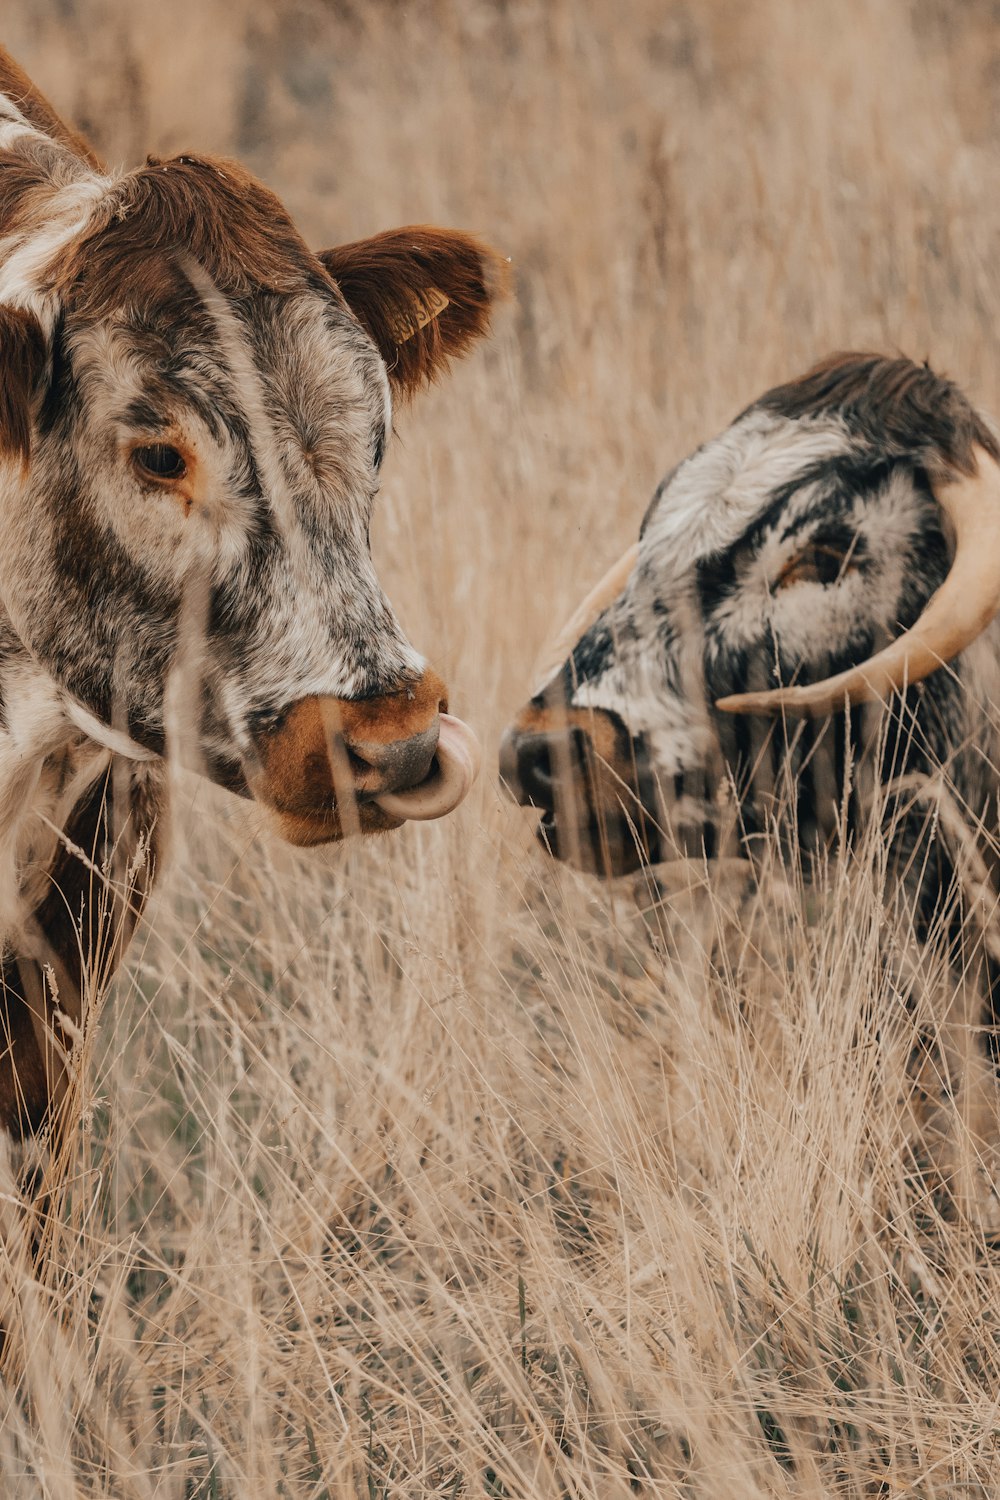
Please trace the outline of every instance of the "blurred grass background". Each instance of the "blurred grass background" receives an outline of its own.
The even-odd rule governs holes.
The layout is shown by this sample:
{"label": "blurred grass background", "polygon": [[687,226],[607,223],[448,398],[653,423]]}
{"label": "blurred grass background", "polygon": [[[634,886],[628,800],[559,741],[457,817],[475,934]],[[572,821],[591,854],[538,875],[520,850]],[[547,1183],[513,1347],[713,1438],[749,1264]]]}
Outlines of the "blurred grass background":
{"label": "blurred grass background", "polygon": [[[544,863],[531,846],[529,815],[501,803],[491,772],[455,817],[367,846],[299,856],[255,838],[252,815],[201,784],[177,782],[173,866],[89,1047],[81,1124],[41,1270],[31,1268],[15,1204],[0,1196],[5,1261],[0,1315],[9,1332],[1,1393],[0,1493],[18,1498],[575,1497],[993,1497],[998,1491],[998,1276],[979,1225],[943,1221],[916,1166],[905,1070],[914,1035],[879,961],[878,858],[861,856],[807,901],[776,879],[757,894],[737,878],[672,896],[640,881],[611,891]],[[569,4],[569,0],[325,3],[320,0],[9,0],[2,38],[55,103],[115,165],[188,149],[239,156],[277,191],[317,247],[422,220],[477,230],[514,260],[517,292],[492,341],[398,418],[373,540],[381,574],[413,641],[439,666],[488,748],[528,690],[533,657],[552,628],[630,539],[660,474],[766,387],[834,348],[867,347],[925,357],[998,412],[999,10],[993,0],[775,0]]]}

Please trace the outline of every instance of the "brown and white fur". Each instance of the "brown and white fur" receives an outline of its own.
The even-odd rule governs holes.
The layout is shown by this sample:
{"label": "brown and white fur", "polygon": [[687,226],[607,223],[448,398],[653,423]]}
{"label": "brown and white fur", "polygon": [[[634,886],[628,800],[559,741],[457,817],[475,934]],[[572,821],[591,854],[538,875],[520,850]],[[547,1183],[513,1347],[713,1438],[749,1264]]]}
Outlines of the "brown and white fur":
{"label": "brown and white fur", "polygon": [[405,398],[484,333],[505,266],[486,246],[461,233],[418,226],[313,254],[277,199],[238,164],[194,156],[154,160],[131,172],[110,172],[0,50],[0,917],[4,992],[0,1007],[0,1126],[17,1136],[40,1129],[67,1090],[67,1055],[84,1022],[91,994],[108,982],[138,918],[161,855],[167,748],[220,784],[265,804],[283,836],[302,845],[399,826],[377,797],[403,797],[432,778],[447,689],[404,636],[377,581],[367,539],[395,398]]}

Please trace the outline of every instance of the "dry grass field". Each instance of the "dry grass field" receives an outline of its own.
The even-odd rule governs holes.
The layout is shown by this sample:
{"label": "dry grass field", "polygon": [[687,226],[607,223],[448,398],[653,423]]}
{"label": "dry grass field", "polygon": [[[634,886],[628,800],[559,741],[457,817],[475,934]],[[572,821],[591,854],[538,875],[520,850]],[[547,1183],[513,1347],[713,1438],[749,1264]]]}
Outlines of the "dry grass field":
{"label": "dry grass field", "polygon": [[[11,1179],[0,1185],[0,1320],[9,1331],[0,1395],[0,1495],[5,1500],[380,1500],[851,1497],[988,1500],[1000,1492],[1000,1259],[975,1219],[947,1218],[916,1162],[904,1074],[912,1036],[882,963],[878,849],[860,851],[812,891],[735,871],[601,885],[542,860],[526,813],[501,801],[491,754],[480,786],[454,817],[366,845],[298,855],[259,837],[249,810],[196,781],[177,778],[171,869],[86,1049],[83,1104],[38,1268],[29,1263]],[[764,388],[834,348],[871,347],[925,356],[1000,412],[1000,12],[994,0],[583,0],[7,0],[3,40],[113,162],[192,147],[241,156],[277,191],[318,246],[410,221],[437,221],[480,231],[514,259],[517,290],[490,343],[398,418],[373,542],[381,574],[410,634],[453,685],[453,704],[494,748],[547,633],[629,540],[659,475]]]}

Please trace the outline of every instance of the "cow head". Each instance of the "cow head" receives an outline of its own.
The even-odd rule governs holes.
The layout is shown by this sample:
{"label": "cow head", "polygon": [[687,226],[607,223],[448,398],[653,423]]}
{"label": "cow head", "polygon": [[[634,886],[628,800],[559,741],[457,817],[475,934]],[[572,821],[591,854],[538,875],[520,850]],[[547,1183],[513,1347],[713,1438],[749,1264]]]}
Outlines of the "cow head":
{"label": "cow head", "polygon": [[396,403],[430,380],[483,333],[506,267],[487,247],[462,233],[417,226],[313,254],[277,199],[235,164],[188,156],[154,161],[124,176],[106,177],[71,146],[30,125],[9,100],[0,107],[0,467],[4,508],[0,569],[0,600],[22,645],[55,686],[67,718],[113,749],[140,756],[162,753],[174,704],[175,743],[214,780],[266,803],[291,841],[313,843],[446,812],[462,797],[475,772],[475,740],[463,724],[447,715],[447,688],[404,636],[376,577],[369,549],[369,526]]}
{"label": "cow head", "polygon": [[870,750],[893,775],[966,755],[972,726],[968,695],[961,691],[970,646],[1000,607],[1000,476],[997,439],[954,386],[906,360],[852,355],[831,359],[802,379],[770,392],[674,470],[660,485],[645,516],[639,542],[585,602],[560,638],[542,685],[505,734],[500,771],[517,800],[542,808],[539,836],[550,852],[586,867],[622,874],[648,860],[715,852],[727,801],[745,848],[784,802],[799,844],[812,848],[834,836],[858,788],[857,757]]}

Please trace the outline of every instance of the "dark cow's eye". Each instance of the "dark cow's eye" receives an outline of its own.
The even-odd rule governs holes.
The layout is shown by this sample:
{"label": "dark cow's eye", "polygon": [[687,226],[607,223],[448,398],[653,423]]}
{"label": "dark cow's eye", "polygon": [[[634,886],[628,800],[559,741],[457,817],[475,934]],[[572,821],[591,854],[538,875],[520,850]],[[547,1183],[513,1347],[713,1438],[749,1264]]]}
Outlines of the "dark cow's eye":
{"label": "dark cow's eye", "polygon": [[834,584],[855,567],[850,550],[824,543],[810,543],[800,552],[787,562],[775,581],[774,586],[775,591],[803,582],[815,582],[825,585]]}
{"label": "dark cow's eye", "polygon": [[143,479],[162,482],[181,480],[187,471],[187,464],[182,454],[172,445],[161,443],[142,445],[132,450],[131,461],[138,476]]}

